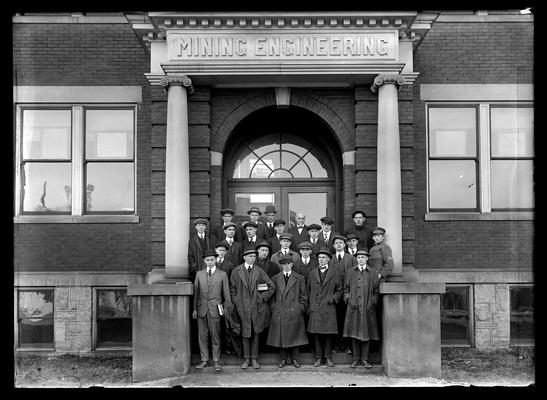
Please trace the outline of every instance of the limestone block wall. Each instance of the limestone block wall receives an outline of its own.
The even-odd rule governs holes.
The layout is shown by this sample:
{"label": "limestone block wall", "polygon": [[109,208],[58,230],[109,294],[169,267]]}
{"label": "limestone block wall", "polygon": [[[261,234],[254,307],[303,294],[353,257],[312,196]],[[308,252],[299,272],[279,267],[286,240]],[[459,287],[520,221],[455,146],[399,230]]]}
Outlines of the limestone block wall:
{"label": "limestone block wall", "polygon": [[510,339],[510,311],[509,284],[474,284],[475,344],[476,348],[505,348],[509,347]]}
{"label": "limestone block wall", "polygon": [[59,287],[55,289],[54,316],[55,347],[57,352],[69,353],[90,352],[92,347],[92,287]]}

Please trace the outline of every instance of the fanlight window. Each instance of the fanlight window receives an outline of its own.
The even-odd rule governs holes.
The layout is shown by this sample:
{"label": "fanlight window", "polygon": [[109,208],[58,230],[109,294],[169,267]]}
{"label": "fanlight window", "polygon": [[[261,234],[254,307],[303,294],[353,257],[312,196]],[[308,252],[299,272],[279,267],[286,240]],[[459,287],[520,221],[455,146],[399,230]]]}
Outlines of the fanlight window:
{"label": "fanlight window", "polygon": [[252,178],[257,179],[286,178],[328,178],[327,170],[320,160],[323,156],[316,151],[310,143],[298,137],[285,134],[272,134],[260,138],[245,147],[238,158],[233,173],[233,178]]}

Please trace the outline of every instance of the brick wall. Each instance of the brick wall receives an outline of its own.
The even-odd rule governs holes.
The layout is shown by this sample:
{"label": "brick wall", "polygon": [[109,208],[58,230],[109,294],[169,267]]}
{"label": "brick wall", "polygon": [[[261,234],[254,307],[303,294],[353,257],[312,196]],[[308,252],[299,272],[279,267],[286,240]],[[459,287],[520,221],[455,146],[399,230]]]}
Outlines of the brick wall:
{"label": "brick wall", "polygon": [[[14,224],[14,271],[120,270],[150,271],[150,211],[151,207],[150,172],[150,92],[149,85],[143,74],[149,67],[149,57],[144,51],[128,24],[13,24],[13,84],[29,86],[56,85],[73,86],[141,86],[143,103],[138,106],[137,137],[137,212],[141,221],[136,224]],[[13,133],[15,139],[15,123]]]}
{"label": "brick wall", "polygon": [[532,83],[533,57],[533,23],[443,23],[437,22],[414,53],[414,69],[421,73],[414,86],[414,185],[415,233],[416,237],[415,256],[417,268],[483,268],[532,269],[532,261],[534,230],[533,221],[425,221],[427,188],[426,171],[426,148],[425,103],[420,100],[419,85],[427,83],[446,84],[462,83],[469,84]]}

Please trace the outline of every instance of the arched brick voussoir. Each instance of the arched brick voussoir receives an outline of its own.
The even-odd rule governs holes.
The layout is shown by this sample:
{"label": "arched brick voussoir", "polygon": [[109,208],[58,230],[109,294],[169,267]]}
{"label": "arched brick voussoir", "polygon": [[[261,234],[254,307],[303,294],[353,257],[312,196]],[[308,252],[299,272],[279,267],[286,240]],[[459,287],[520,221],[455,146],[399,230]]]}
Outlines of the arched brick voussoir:
{"label": "arched brick voussoir", "polygon": [[[339,145],[342,152],[354,150],[354,137],[352,132],[344,121],[328,102],[328,100],[307,91],[293,89],[291,92],[290,105],[303,108],[312,112],[320,117],[331,129]],[[273,90],[271,94],[263,92],[246,98],[228,113],[226,117],[212,133],[211,146],[211,151],[223,152],[230,135],[239,122],[252,113],[262,108],[274,105],[276,106],[275,93]]]}

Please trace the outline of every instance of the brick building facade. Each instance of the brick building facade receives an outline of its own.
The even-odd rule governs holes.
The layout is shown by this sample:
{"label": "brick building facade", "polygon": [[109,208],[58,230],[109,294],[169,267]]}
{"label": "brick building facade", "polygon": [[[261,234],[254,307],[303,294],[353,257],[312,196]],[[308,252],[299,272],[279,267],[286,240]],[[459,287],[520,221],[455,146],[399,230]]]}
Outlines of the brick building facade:
{"label": "brick building facade", "polygon": [[[171,25],[156,27],[149,21],[165,17],[144,13],[137,18],[134,14],[92,15],[18,15],[13,18],[14,150],[16,157],[16,214],[14,218],[14,324],[17,349],[82,354],[104,350],[130,350],[130,339],[117,337],[111,332],[126,329],[131,313],[123,290],[128,284],[147,281],[150,270],[166,268],[166,166],[168,114],[168,93],[154,81],[160,62],[149,43],[160,43]],[[533,277],[534,210],[533,205],[494,208],[485,176],[490,180],[492,171],[482,169],[490,155],[481,143],[493,121],[482,127],[491,108],[500,106],[533,107],[533,16],[507,12],[414,13],[388,13],[377,21],[384,29],[398,32],[401,67],[406,82],[397,93],[400,147],[401,197],[400,246],[403,270],[417,270],[420,282],[442,282],[448,285],[441,312],[444,345],[464,345],[486,348],[533,343],[529,325]],[[194,91],[188,94],[189,191],[190,207],[188,221],[205,216],[213,226],[220,222],[219,210],[235,205],[231,190],[240,187],[228,165],[233,165],[239,150],[261,136],[260,124],[249,125],[253,115],[265,115],[264,125],[275,122],[276,114],[323,125],[326,138],[314,142],[313,133],[302,133],[302,137],[332,153],[326,192],[333,193],[332,216],[336,218],[336,230],[343,232],[352,225],[352,210],[365,209],[368,226],[383,224],[378,211],[378,128],[379,96],[370,90],[372,79],[382,71],[376,70],[363,79],[341,74],[326,83],[292,77],[283,84],[237,79],[222,82],[189,72]],[[108,109],[114,106],[134,110],[134,196],[130,212],[89,212],[90,198],[78,205],[75,193],[68,201],[73,211],[57,213],[34,208],[22,199],[21,171],[36,160],[24,155],[24,110],[64,108],[72,111],[72,181],[84,185],[92,160],[74,146],[84,146],[85,136],[77,140],[79,120],[88,121],[88,110]],[[428,114],[431,106],[475,108],[477,117],[476,207],[432,211],[429,196],[434,187],[428,176],[430,161]],[[180,14],[180,27],[191,29],[201,22],[201,30],[244,20],[246,33],[269,26],[264,16],[242,15],[218,18]],[[332,29],[375,30],[375,23],[364,12],[338,16],[329,15]],[[281,14],[273,17],[299,29],[319,26],[320,15],[295,17]],[[290,86],[289,106],[280,108],[277,87]],[[39,319],[47,322],[41,332],[33,331]],[[534,159],[528,153],[522,160]],[[75,160],[84,154],[84,162]]]}

